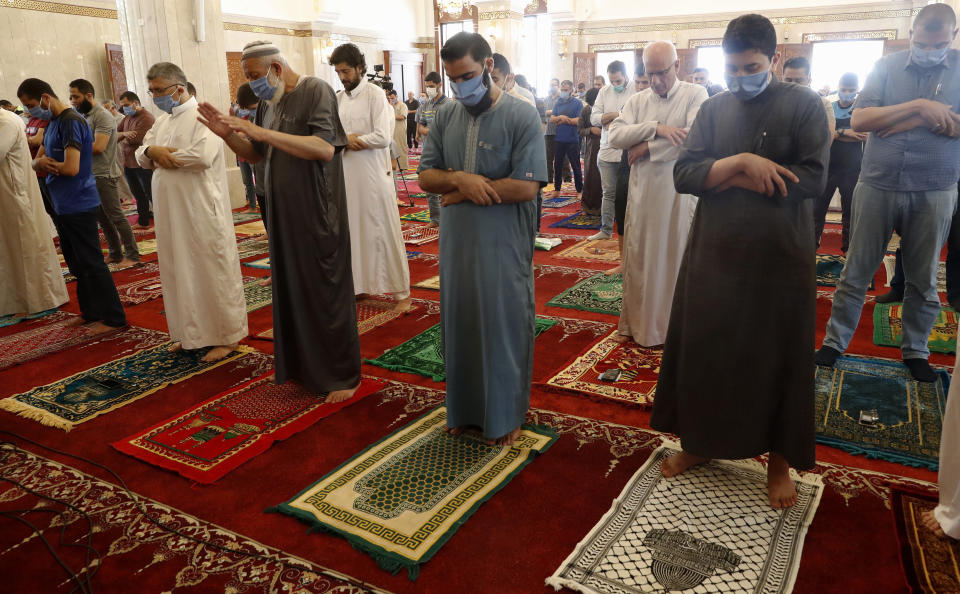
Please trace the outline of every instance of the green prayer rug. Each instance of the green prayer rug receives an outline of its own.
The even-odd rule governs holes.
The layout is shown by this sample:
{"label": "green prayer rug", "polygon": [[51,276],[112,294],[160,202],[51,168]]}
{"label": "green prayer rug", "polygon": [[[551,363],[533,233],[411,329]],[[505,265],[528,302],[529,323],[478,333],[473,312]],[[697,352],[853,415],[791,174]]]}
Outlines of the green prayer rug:
{"label": "green prayer rug", "polygon": [[261,279],[248,283],[244,287],[245,299],[248,313],[262,308],[268,305],[272,304],[272,286],[262,286],[259,284]]}
{"label": "green prayer rug", "polygon": [[[874,311],[874,343],[879,346],[900,347],[902,334],[902,303],[876,303]],[[948,354],[956,352],[958,325],[957,311],[947,306],[943,306],[931,331],[928,341],[928,347],[931,352],[944,353]]]}
{"label": "green prayer rug", "polygon": [[438,551],[484,502],[490,499],[538,455],[546,451],[559,435],[549,427],[524,425],[520,436],[511,447],[487,445],[480,435],[470,432],[454,436],[446,432],[446,407],[440,407],[365,449],[285,503],[267,510],[292,516],[310,525],[312,531],[325,531],[345,537],[353,547],[372,556],[381,568],[395,574],[406,567],[411,581],[418,576],[420,567]]}
{"label": "green prayer rug", "polygon": [[547,306],[559,307],[606,314],[619,315],[622,307],[623,291],[623,282],[622,275],[606,275],[601,273],[584,280],[564,291],[547,302]]}
{"label": "green prayer rug", "polygon": [[[434,381],[441,382],[446,380],[441,328],[440,324],[437,324],[399,345],[385,352],[378,358],[365,360],[367,363],[395,371],[417,374],[432,378]],[[557,322],[553,320],[537,318],[535,324],[535,336],[539,336],[544,331],[554,326]]]}
{"label": "green prayer rug", "polygon": [[839,357],[833,368],[817,367],[815,373],[815,412],[817,441],[851,453],[937,471],[942,423],[950,379],[946,372],[937,370],[938,380],[934,382],[916,382],[904,365],[898,362],[856,357]]}
{"label": "green prayer rug", "polygon": [[253,351],[250,347],[240,346],[224,359],[210,363],[203,362],[202,358],[210,349],[185,350],[169,353],[170,342],[110,362],[29,391],[0,400],[0,408],[46,425],[69,431],[77,425],[112,411],[164,388],[227,363]]}
{"label": "green prayer rug", "polygon": [[430,223],[430,216],[429,209],[419,211],[402,215],[399,219],[406,221],[412,221]]}
{"label": "green prayer rug", "polygon": [[250,213],[239,211],[241,212],[233,212],[233,219],[235,224],[244,223],[252,221],[261,219],[261,215],[259,212],[255,213]]}

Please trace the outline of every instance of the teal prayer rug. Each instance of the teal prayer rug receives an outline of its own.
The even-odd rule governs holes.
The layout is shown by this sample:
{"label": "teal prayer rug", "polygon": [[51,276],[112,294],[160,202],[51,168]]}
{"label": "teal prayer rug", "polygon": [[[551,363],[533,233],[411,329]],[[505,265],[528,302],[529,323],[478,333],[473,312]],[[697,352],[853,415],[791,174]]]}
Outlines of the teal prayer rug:
{"label": "teal prayer rug", "polygon": [[601,229],[601,219],[600,215],[590,215],[579,212],[550,225],[551,228],[595,229]]}
{"label": "teal prayer rug", "polygon": [[401,220],[408,221],[422,222],[429,223],[430,219],[429,209],[425,209],[417,212],[405,214],[399,217]]}
{"label": "teal prayer rug", "polygon": [[243,265],[248,267],[260,269],[270,269],[270,257],[262,259],[256,260],[249,262],[244,262]]}
{"label": "teal prayer rug", "polygon": [[815,412],[817,441],[848,452],[911,466],[937,470],[942,425],[950,379],[946,372],[937,370],[938,380],[934,382],[916,382],[903,363],[856,357],[840,357],[833,368],[817,367],[815,373]]}
{"label": "teal prayer rug", "polygon": [[260,278],[258,280],[245,284],[244,289],[246,304],[248,313],[262,308],[272,303],[272,286],[260,286]]}
{"label": "teal prayer rug", "polygon": [[532,460],[549,449],[558,437],[557,432],[546,426],[523,425],[521,434],[512,446],[487,445],[481,436],[469,431],[455,436],[446,432],[446,407],[440,407],[365,449],[285,503],[267,510],[292,516],[310,525],[312,531],[329,532],[346,538],[353,547],[370,555],[382,569],[395,574],[405,568],[411,581],[418,577],[421,564],[427,562],[480,507],[508,483]]}
{"label": "teal prayer rug", "polygon": [[22,321],[35,319],[51,315],[59,310],[55,308],[53,309],[47,310],[37,313],[24,316],[9,315],[0,317],[0,327],[4,327],[14,325]]}
{"label": "teal prayer rug", "polygon": [[[445,381],[445,368],[441,328],[441,324],[437,324],[399,345],[385,352],[378,358],[365,360],[367,363],[395,371],[418,374],[429,377],[438,382]],[[553,320],[537,318],[535,325],[535,336],[539,336],[544,331],[554,326],[557,322]]]}
{"label": "teal prayer rug", "polygon": [[[845,263],[845,258],[842,256],[816,254],[816,266],[817,284],[821,286],[837,286]],[[874,282],[872,279],[868,289],[874,289]]]}
{"label": "teal prayer rug", "polygon": [[592,312],[619,315],[622,307],[623,291],[623,282],[622,275],[607,275],[600,273],[580,282],[551,299],[545,305]]}
{"label": "teal prayer rug", "polygon": [[222,360],[210,363],[203,362],[202,358],[210,349],[185,350],[169,353],[169,342],[110,362],[29,391],[0,400],[0,408],[43,424],[69,431],[77,425],[154,393],[164,388],[232,361],[255,350],[242,345]]}

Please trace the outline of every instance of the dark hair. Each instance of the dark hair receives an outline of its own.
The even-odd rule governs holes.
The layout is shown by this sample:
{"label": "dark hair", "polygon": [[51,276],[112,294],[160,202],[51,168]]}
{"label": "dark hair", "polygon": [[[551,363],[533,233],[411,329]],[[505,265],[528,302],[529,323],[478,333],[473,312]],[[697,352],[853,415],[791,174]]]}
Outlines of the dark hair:
{"label": "dark hair", "polygon": [[801,69],[805,71],[808,77],[810,74],[810,62],[805,56],[796,56],[791,58],[784,63],[783,69]]}
{"label": "dark hair", "polygon": [[596,75],[592,78],[595,82],[598,78],[599,79],[605,84],[606,80],[605,79],[602,75]]}
{"label": "dark hair", "polygon": [[392,89],[387,90],[386,94],[389,96],[391,95],[396,96],[397,94],[396,90],[391,88]]}
{"label": "dark hair", "polygon": [[75,79],[69,83],[69,87],[76,88],[78,92],[82,95],[90,94],[95,96],[95,90],[92,84],[88,80],[84,79]]}
{"label": "dark hair", "polygon": [[707,74],[709,77],[709,71],[707,68],[703,67],[698,67],[693,70],[694,74],[702,72]]}
{"label": "dark hair", "polygon": [[931,33],[935,33],[940,31],[946,26],[952,30],[956,25],[956,15],[952,8],[948,4],[942,3],[935,3],[924,6],[918,13],[914,20],[912,29],[915,30],[922,25],[924,30]]}
{"label": "dark hair", "polygon": [[600,90],[592,86],[586,93],[585,97],[585,101],[591,106],[593,106]]}
{"label": "dark hair", "polygon": [[13,107],[13,103],[8,100],[4,99],[0,99],[0,107],[4,107],[8,106]]}
{"label": "dark hair", "polygon": [[493,68],[499,70],[502,75],[506,76],[511,73],[511,68],[508,60],[502,54],[498,53],[494,53],[493,56],[494,64]]}
{"label": "dark hair", "polygon": [[39,100],[43,94],[47,94],[54,98],[57,98],[51,86],[45,81],[35,78],[27,78],[19,86],[17,90],[17,97],[22,99],[24,97],[32,99]]}
{"label": "dark hair", "polygon": [[529,89],[528,82],[526,76],[518,73],[515,77],[515,83],[523,88]]}
{"label": "dark hair", "polygon": [[453,62],[461,59],[468,54],[475,61],[481,63],[492,56],[492,51],[487,41],[480,35],[476,33],[460,32],[453,36],[447,40],[440,52],[440,57],[443,62]]}
{"label": "dark hair", "polygon": [[636,64],[635,69],[634,75],[640,77],[645,76],[645,67],[642,61]]}
{"label": "dark hair", "polygon": [[140,102],[140,99],[137,94],[132,91],[125,91],[120,95],[119,99],[126,99],[132,102]]}
{"label": "dark hair", "polygon": [[197,93],[196,87],[192,83],[188,81],[185,86],[189,94],[195,96]]}
{"label": "dark hair", "polygon": [[355,68],[359,67],[364,74],[366,70],[365,58],[363,54],[357,46],[351,43],[347,43],[339,46],[334,49],[330,56],[329,63],[335,65],[344,63],[351,67]]}
{"label": "dark hair", "polygon": [[627,72],[626,67],[624,62],[619,60],[615,60],[608,65],[606,70],[608,74],[620,71],[625,78],[627,76]]}
{"label": "dark hair", "polygon": [[585,83],[581,82],[577,84],[577,89],[585,89],[586,87]]}
{"label": "dark hair", "polygon": [[852,72],[848,72],[843,74],[840,78],[839,82],[839,86],[852,86],[859,87],[859,80],[857,74]]}
{"label": "dark hair", "polygon": [[249,105],[256,104],[260,101],[259,100],[253,91],[249,83],[243,83],[238,87],[236,99],[238,104],[244,108]]}
{"label": "dark hair", "polygon": [[729,23],[725,32],[722,43],[723,51],[728,54],[742,53],[752,50],[757,50],[772,59],[776,52],[777,42],[776,30],[771,22],[766,17],[756,14],[747,14],[736,18]]}
{"label": "dark hair", "polygon": [[437,72],[434,71],[429,73],[425,76],[425,82],[430,82],[434,83],[438,85],[440,84],[442,80],[440,76]]}

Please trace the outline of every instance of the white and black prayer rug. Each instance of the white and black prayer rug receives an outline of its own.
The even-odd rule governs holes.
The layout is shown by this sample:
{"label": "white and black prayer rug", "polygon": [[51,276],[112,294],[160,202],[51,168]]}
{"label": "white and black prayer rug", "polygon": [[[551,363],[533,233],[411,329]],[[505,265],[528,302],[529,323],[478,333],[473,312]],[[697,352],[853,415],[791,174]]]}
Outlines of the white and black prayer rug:
{"label": "white and black prayer rug", "polygon": [[821,499],[822,483],[818,474],[795,478],[800,500],[789,510],[774,510],[768,503],[765,468],[757,461],[713,461],[666,480],[661,473],[661,461],[680,450],[674,443],[656,449],[641,469],[631,478],[608,512],[545,583],[557,589],[564,587],[585,593],[633,594],[675,591],[698,593],[728,592],[789,593],[795,582],[805,535]]}

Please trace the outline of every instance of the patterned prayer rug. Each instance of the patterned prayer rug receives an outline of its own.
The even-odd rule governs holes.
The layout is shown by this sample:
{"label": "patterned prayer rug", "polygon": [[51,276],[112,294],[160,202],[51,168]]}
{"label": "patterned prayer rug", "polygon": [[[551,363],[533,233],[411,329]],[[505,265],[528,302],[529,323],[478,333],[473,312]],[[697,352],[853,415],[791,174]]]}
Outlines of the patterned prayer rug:
{"label": "patterned prayer rug", "polygon": [[261,219],[261,213],[248,213],[240,211],[240,212],[235,211],[233,214],[233,219],[235,224],[245,223]]}
{"label": "patterned prayer rug", "polygon": [[[842,256],[816,254],[816,264],[817,284],[821,286],[837,286],[845,263],[845,258]],[[868,290],[874,290],[874,282],[872,279]]]}
{"label": "patterned prayer rug", "polygon": [[272,304],[272,286],[260,286],[260,278],[244,285],[244,290],[247,309],[248,313],[262,308]]}
{"label": "patterned prayer rug", "polygon": [[620,260],[620,252],[617,238],[602,240],[583,240],[568,248],[556,254],[556,258],[603,262],[616,262]]}
{"label": "patterned prayer rug", "polygon": [[404,243],[414,245],[422,245],[439,239],[439,227],[431,227],[428,225],[418,225],[406,228],[402,231],[402,235]]}
{"label": "patterned prayer rug", "polygon": [[58,308],[47,310],[33,314],[29,314],[25,316],[21,316],[9,315],[0,317],[0,327],[4,327],[11,326],[26,320],[36,319],[50,315],[58,311]]}
{"label": "patterned prayer rug", "polygon": [[125,305],[137,305],[162,296],[162,287],[159,275],[159,266],[156,262],[147,263],[136,269],[131,275],[128,282],[117,286],[117,291],[121,301]]}
{"label": "patterned prayer rug", "polygon": [[410,221],[428,223],[430,222],[429,209],[425,209],[420,211],[405,214],[400,216],[400,219],[406,221]]}
{"label": "patterned prayer rug", "polygon": [[406,251],[406,255],[408,259],[408,260],[413,259],[422,254],[422,252],[407,250]]}
{"label": "patterned prayer rug", "polygon": [[890,490],[890,502],[894,515],[898,541],[900,545],[901,565],[908,585],[914,593],[934,594],[960,592],[960,541],[940,538],[922,524],[921,515],[937,506],[938,499],[935,493],[923,493],[892,486]]}
{"label": "patterned prayer rug", "polygon": [[259,220],[254,222],[235,226],[235,233],[239,236],[255,237],[267,234],[263,221]]}
{"label": "patterned prayer rug", "polygon": [[248,262],[243,262],[242,265],[245,266],[258,269],[270,269],[271,266],[269,257],[265,258]]}
{"label": "patterned prayer rug", "polygon": [[[441,330],[441,325],[437,324],[408,340],[398,346],[388,350],[376,359],[366,359],[364,362],[395,371],[417,374],[432,378],[436,382],[445,382],[445,369]],[[535,336],[539,336],[542,332],[557,324],[556,320],[537,318],[535,324]]]}
{"label": "patterned prayer rug", "polygon": [[[394,311],[397,302],[371,298],[357,302],[358,335],[362,335],[405,314]],[[259,338],[269,340],[274,340],[273,328],[255,335]],[[416,306],[412,306],[408,313],[416,309]]]}
{"label": "patterned prayer rug", "polygon": [[774,510],[768,502],[765,470],[758,461],[712,461],[667,480],[661,475],[661,462],[680,449],[671,444],[658,448],[631,479],[605,515],[546,582],[557,589],[565,587],[582,592],[627,593],[684,591],[790,593],[795,582],[807,531],[819,504],[824,486],[819,475],[807,474],[795,481],[799,497],[797,504],[786,510]]}
{"label": "patterned prayer rug", "polygon": [[420,282],[413,285],[414,287],[427,289],[434,290],[440,290],[440,279],[439,275],[438,275]]}
{"label": "patterned prayer rug", "polygon": [[[874,328],[874,345],[883,346],[900,347],[902,334],[902,303],[876,303],[873,316]],[[928,346],[931,352],[944,353],[956,353],[958,326],[958,318],[956,310],[945,305],[940,312],[928,339]]]}
{"label": "patterned prayer rug", "polygon": [[580,200],[576,195],[570,196],[561,195],[545,199],[544,199],[542,204],[543,208],[562,208],[580,201]]}
{"label": "patterned prayer rug", "polygon": [[[144,256],[154,254],[157,252],[157,241],[154,237],[149,239],[142,239],[137,242],[138,251],[140,256]],[[58,253],[59,263],[64,270],[63,274],[67,275],[68,273],[66,261],[62,253]],[[112,273],[120,270],[115,264],[110,264],[109,267]],[[108,250],[106,249],[101,250],[105,255],[108,254]]]}
{"label": "patterned prayer rug", "polygon": [[120,329],[94,335],[87,326],[68,326],[66,321],[51,324],[43,325],[27,330],[0,338],[0,370],[27,362],[83,343],[112,335]]}
{"label": "patterned prayer rug", "polygon": [[[546,382],[545,386],[581,394],[585,394],[614,400],[624,403],[646,406],[652,405],[655,393],[663,350],[644,348],[632,343],[619,344],[614,338],[618,334],[615,332],[589,349],[585,354],[579,356],[569,365]],[[620,370],[619,378],[605,380],[600,377],[611,370]]]}
{"label": "patterned prayer rug", "polygon": [[264,237],[248,237],[237,240],[238,254],[240,259],[265,254],[269,252],[269,241]]}
{"label": "patterned prayer rug", "polygon": [[581,212],[579,212],[571,216],[565,218],[550,225],[551,228],[595,229],[601,229],[601,219],[600,215],[588,215]]}
{"label": "patterned prayer rug", "polygon": [[77,425],[109,412],[160,390],[167,386],[205,372],[250,353],[253,349],[242,345],[224,359],[213,363],[206,363],[201,360],[209,349],[183,350],[173,353],[169,352],[169,342],[107,363],[24,393],[0,400],[0,408],[43,424],[68,431]]}
{"label": "patterned prayer rug", "polygon": [[590,277],[580,282],[556,296],[547,302],[547,306],[559,307],[615,315],[619,315],[622,307],[623,292],[622,281],[622,275],[606,275],[601,273]]}
{"label": "patterned prayer rug", "polygon": [[941,431],[950,379],[946,372],[938,371],[939,380],[931,383],[915,381],[906,367],[900,362],[844,356],[839,358],[833,368],[817,367],[815,373],[815,417],[818,442],[852,453],[937,471]]}
{"label": "patterned prayer rug", "polygon": [[538,455],[546,451],[558,437],[555,431],[545,426],[524,425],[520,436],[511,447],[486,445],[480,436],[469,432],[456,436],[446,433],[446,408],[440,407],[374,444],[304,490],[289,501],[269,510],[293,516],[317,529],[344,536],[353,547],[371,555],[382,569],[396,573],[405,567],[411,580],[417,578],[420,566],[431,558],[469,517]]}
{"label": "patterned prayer rug", "polygon": [[176,472],[187,479],[206,484],[212,483],[247,461],[269,449],[274,442],[281,441],[351,404],[381,389],[385,383],[364,379],[353,398],[348,401],[326,405],[324,395],[310,393],[294,382],[276,386],[271,373],[218,395],[146,430],[112,444],[114,448],[154,465]]}

